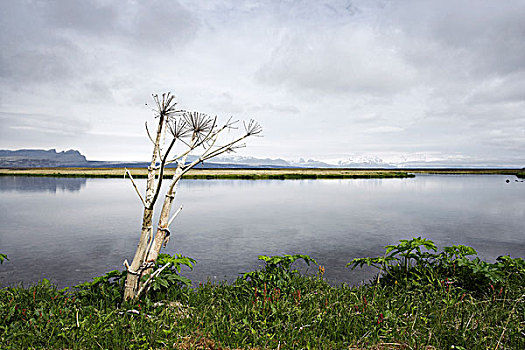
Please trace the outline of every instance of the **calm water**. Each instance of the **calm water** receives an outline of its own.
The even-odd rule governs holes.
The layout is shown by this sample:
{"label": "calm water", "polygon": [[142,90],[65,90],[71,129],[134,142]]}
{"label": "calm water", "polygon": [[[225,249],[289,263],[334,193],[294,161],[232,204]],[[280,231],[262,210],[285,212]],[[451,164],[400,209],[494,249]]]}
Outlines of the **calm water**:
{"label": "calm water", "polygon": [[[185,180],[180,186],[177,201],[185,206],[172,227],[172,238],[164,252],[172,254],[178,252],[198,260],[195,270],[184,274],[195,281],[233,279],[241,272],[249,271],[258,266],[257,255],[306,253],[326,267],[326,276],[334,281],[355,283],[371,277],[371,272],[345,269],[344,265],[354,257],[381,255],[385,245],[413,236],[421,236],[434,240],[438,245],[465,244],[476,248],[482,257],[491,261],[503,254],[519,257],[525,257],[525,184],[507,176],[446,176],[425,175],[410,179],[310,180],[279,181],[207,180]],[[0,177],[0,252],[8,254],[10,261],[0,266],[0,284],[5,285],[21,282],[27,285],[46,278],[61,286],[74,285],[114,269],[121,269],[124,258],[131,261],[138,239],[141,222],[141,205],[128,179],[101,179]]]}

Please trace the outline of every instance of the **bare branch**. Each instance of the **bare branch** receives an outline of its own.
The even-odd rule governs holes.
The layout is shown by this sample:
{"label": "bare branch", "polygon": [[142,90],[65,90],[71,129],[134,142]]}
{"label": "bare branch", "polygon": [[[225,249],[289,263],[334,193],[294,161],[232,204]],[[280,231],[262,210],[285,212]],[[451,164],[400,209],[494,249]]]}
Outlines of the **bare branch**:
{"label": "bare branch", "polygon": [[224,153],[236,153],[237,148],[238,149],[245,148],[247,146],[246,143],[241,144],[235,145],[234,145],[228,148]]}
{"label": "bare branch", "polygon": [[188,145],[188,150],[185,151],[185,152],[178,156],[166,162],[166,165],[168,165],[178,161],[180,159],[181,159],[186,156],[190,154],[193,150],[194,149],[190,147],[190,145],[182,140],[179,141],[183,142],[187,147]]}
{"label": "bare branch", "polygon": [[146,292],[149,288],[149,285],[163,270],[171,265],[171,262],[168,262],[160,268],[158,269],[150,275],[150,276],[142,286],[139,290],[136,295],[137,300],[143,292],[146,290]]}
{"label": "bare branch", "polygon": [[220,133],[225,130],[228,129],[236,129],[236,128],[232,126],[238,122],[239,121],[233,121],[232,123],[232,117],[230,117],[226,123],[220,128],[216,130],[213,134],[209,135],[208,134],[207,142],[209,142],[208,147],[205,151],[201,156],[201,158],[206,155],[211,151],[212,151],[213,147],[218,139]]}
{"label": "bare branch", "polygon": [[247,125],[243,122],[245,129],[245,135],[211,152],[206,152],[199,158],[203,161],[217,156],[223,153],[228,152],[233,152],[237,149],[245,147],[245,144],[237,145],[236,144],[248,137],[252,136],[256,136],[262,132],[262,128],[259,123],[252,119]]}
{"label": "bare branch", "polygon": [[177,139],[173,138],[163,158],[162,159],[160,166],[160,170],[158,178],[154,195],[150,203],[150,209],[153,209],[153,207],[160,192],[165,168],[165,164],[168,156]]}
{"label": "bare branch", "polygon": [[231,116],[230,116],[227,122],[224,124],[225,128],[232,129],[238,129],[238,127],[233,126],[238,123],[238,120],[232,121],[233,117]]}
{"label": "bare branch", "polygon": [[135,190],[139,197],[141,201],[145,208],[147,205],[136,184],[131,174],[127,168],[125,168],[125,171],[126,173],[129,177]]}
{"label": "bare branch", "polygon": [[154,100],[157,107],[157,111],[159,111],[159,113],[162,109],[161,105],[159,101],[159,98],[157,94],[153,94],[152,96]]}
{"label": "bare branch", "polygon": [[148,128],[147,121],[145,122],[145,126],[147,134],[148,137],[153,144],[155,144],[155,142],[152,137]]}
{"label": "bare branch", "polygon": [[184,206],[180,206],[179,208],[169,220],[167,226],[168,228],[174,220],[181,211],[182,211],[183,207]]}
{"label": "bare branch", "polygon": [[212,152],[206,154],[202,157],[202,160],[206,160],[217,156],[221,154],[226,152],[230,152],[233,150],[233,146],[251,135],[245,134],[245,135],[225,145],[218,148]]}

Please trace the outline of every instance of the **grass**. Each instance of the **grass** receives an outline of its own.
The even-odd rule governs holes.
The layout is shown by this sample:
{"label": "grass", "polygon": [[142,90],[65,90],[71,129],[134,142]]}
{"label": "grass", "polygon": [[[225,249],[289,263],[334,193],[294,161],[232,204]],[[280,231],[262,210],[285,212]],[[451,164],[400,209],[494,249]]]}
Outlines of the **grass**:
{"label": "grass", "polygon": [[[183,177],[189,179],[242,179],[246,180],[275,179],[280,180],[303,179],[346,179],[369,178],[410,178],[416,176],[415,174],[444,174],[467,175],[479,174],[490,175],[515,175],[519,177],[525,177],[523,170],[517,169],[407,169],[400,170],[388,169],[364,169],[312,168],[250,169],[242,169],[238,168],[230,169],[225,168],[221,169],[192,169]],[[0,169],[0,176],[27,176],[60,177],[107,178],[120,178],[124,176],[125,169],[121,168],[4,168]],[[130,168],[133,177],[140,178],[147,178],[147,168]],[[165,177],[173,177],[174,169],[166,168]]]}
{"label": "grass", "polygon": [[438,174],[461,175],[517,175],[520,171],[520,169],[510,168],[505,169],[501,168],[496,169],[492,168],[435,168],[436,169],[428,168],[423,169],[419,168],[413,169],[407,169],[406,171],[417,174],[419,173],[424,174]]}
{"label": "grass", "polygon": [[275,290],[250,291],[241,284],[205,284],[195,289],[174,289],[162,296],[158,295],[159,303],[148,300],[131,305],[121,305],[109,296],[103,295],[96,299],[85,299],[62,293],[46,282],[29,288],[3,289],[0,294],[2,309],[0,313],[0,343],[5,348],[127,348],[131,349],[178,348],[214,348],[219,346],[235,348],[315,348],[319,349],[364,348],[390,344],[387,348],[425,348],[450,349],[452,345],[472,349],[500,348],[522,349],[525,344],[523,335],[524,325],[523,288],[519,291],[506,290],[477,298],[454,287],[446,288],[441,285],[409,290],[402,285],[353,287],[345,285],[334,287],[317,277],[293,277],[289,293],[280,293]]}
{"label": "grass", "polygon": [[[525,349],[525,291],[523,266],[507,275],[500,284],[482,284],[475,290],[440,272],[433,281],[416,279],[413,274],[397,275],[398,279],[375,279],[365,286],[331,285],[323,279],[324,269],[319,267],[315,275],[305,276],[290,268],[289,257],[267,257],[265,267],[231,284],[200,284],[196,289],[174,285],[155,291],[137,303],[121,304],[121,282],[111,282],[111,278],[99,278],[98,282],[85,284],[76,290],[61,291],[46,281],[28,288],[5,288],[0,290],[0,344],[5,348],[84,349],[88,348],[133,349],[268,349],[488,349]],[[440,270],[428,267],[435,272]]]}
{"label": "grass", "polygon": [[[414,175],[404,171],[376,170],[325,169],[192,169],[183,177],[189,179],[244,179],[248,180],[271,179],[287,180],[288,179],[334,179],[357,178],[399,178],[414,177]],[[0,169],[0,176],[35,176],[58,177],[78,177],[101,178],[120,178],[124,176],[125,170],[121,168],[39,168],[7,169]],[[130,171],[135,178],[143,178],[147,177],[147,169],[141,168],[131,168]],[[174,169],[166,168],[165,177],[173,177]]]}

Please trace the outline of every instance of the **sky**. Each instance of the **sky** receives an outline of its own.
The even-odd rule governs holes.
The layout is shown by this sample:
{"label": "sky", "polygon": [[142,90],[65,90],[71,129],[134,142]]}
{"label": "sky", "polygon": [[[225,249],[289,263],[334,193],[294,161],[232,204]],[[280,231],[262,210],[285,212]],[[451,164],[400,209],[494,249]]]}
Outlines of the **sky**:
{"label": "sky", "polygon": [[150,94],[172,91],[181,109],[200,111],[224,120],[231,116],[240,120],[256,119],[264,129],[264,137],[250,139],[239,155],[263,158],[312,159],[333,163],[369,159],[397,164],[406,163],[525,167],[525,1],[505,0],[360,0],[205,1],[129,0],[110,1],[104,0],[2,0],[0,9],[0,149],[38,148],[63,150],[78,149],[90,160],[147,161],[152,150],[144,130],[144,121],[154,122]]}

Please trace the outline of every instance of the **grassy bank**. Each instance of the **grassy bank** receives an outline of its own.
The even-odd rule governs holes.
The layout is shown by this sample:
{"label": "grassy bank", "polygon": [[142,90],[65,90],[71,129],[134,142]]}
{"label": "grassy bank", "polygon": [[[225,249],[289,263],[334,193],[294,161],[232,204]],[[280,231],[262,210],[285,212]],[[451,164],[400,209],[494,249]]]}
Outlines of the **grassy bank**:
{"label": "grassy bank", "polygon": [[428,168],[424,169],[418,168],[412,169],[407,169],[408,172],[418,174],[418,173],[425,174],[434,174],[457,175],[517,175],[520,173],[520,169],[489,169],[491,168],[483,169],[471,169],[465,168],[461,169],[455,168],[440,168],[432,169]]}
{"label": "grassy bank", "polygon": [[[401,170],[385,169],[346,169],[324,168],[313,169],[297,168],[267,169],[254,169],[192,169],[183,177],[190,179],[244,179],[248,180],[269,179],[347,179],[370,178],[409,178],[419,174],[482,175],[514,175],[524,177],[525,173],[519,169],[405,169]],[[74,177],[97,178],[118,178],[123,177],[125,170],[121,168],[60,168],[0,168],[0,176],[30,176],[53,177]],[[147,177],[147,168],[131,168],[130,171],[135,178],[143,178]],[[165,174],[166,178],[173,176],[174,169],[167,168]]]}
{"label": "grassy bank", "polygon": [[[282,180],[291,179],[334,179],[357,178],[397,178],[414,177],[414,175],[404,171],[374,170],[327,169],[192,169],[183,177],[190,179],[244,179],[248,180],[271,179],[278,179]],[[7,169],[0,169],[0,176],[36,176],[59,177],[77,177],[100,178],[119,178],[123,177],[125,170],[121,168],[39,168]],[[143,178],[147,177],[147,169],[141,168],[131,168],[130,171],[135,178]],[[173,177],[174,169],[167,168],[165,173],[165,177]]]}
{"label": "grassy bank", "polygon": [[84,349],[88,348],[165,349],[251,349],[358,349],[523,349],[525,345],[525,299],[525,269],[523,260],[504,258],[493,265],[464,257],[473,253],[460,246],[435,254],[428,242],[415,239],[400,244],[381,257],[354,260],[352,265],[375,264],[384,270],[382,277],[360,287],[330,285],[323,280],[324,268],[316,266],[316,275],[302,276],[290,266],[296,260],[305,260],[315,266],[315,261],[307,256],[262,257],[266,264],[261,269],[247,274],[232,284],[205,284],[192,288],[160,281],[146,297],[137,303],[121,304],[122,284],[121,274],[116,271],[81,286],[74,291],[60,291],[46,281],[28,288],[5,288],[0,291],[0,343],[3,348],[21,348]]}

